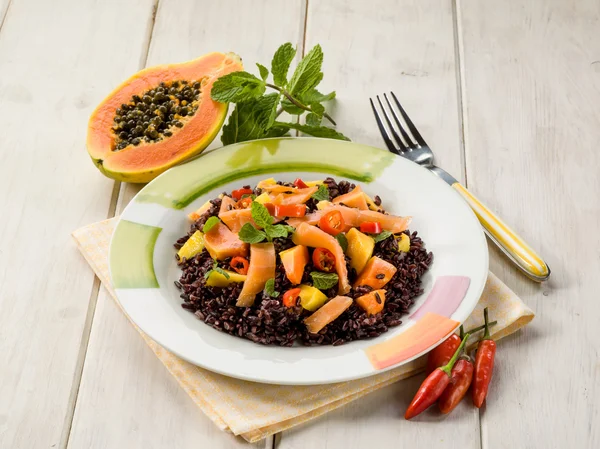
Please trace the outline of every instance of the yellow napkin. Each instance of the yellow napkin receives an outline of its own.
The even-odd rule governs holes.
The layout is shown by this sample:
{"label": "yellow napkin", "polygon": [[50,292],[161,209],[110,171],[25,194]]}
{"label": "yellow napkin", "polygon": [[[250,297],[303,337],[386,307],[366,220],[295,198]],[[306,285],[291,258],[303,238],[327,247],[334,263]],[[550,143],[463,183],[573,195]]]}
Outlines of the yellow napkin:
{"label": "yellow napkin", "polygon": [[[241,436],[249,442],[254,442],[319,416],[378,389],[419,372],[425,363],[423,357],[393,370],[364,379],[327,385],[309,386],[281,386],[256,383],[240,380],[217,374],[195,366],[177,357],[157,344],[136,327],[151,349],[197,405],[221,429]],[[499,322],[493,329],[492,338],[498,339],[511,334],[531,321],[535,314],[505,285],[490,272],[484,292],[473,314],[466,322],[466,329],[480,325],[483,307],[489,307],[490,315]],[[73,236],[84,256],[111,295],[116,299],[109,280],[108,259],[109,244],[117,219],[115,218],[85,226],[74,232]]]}

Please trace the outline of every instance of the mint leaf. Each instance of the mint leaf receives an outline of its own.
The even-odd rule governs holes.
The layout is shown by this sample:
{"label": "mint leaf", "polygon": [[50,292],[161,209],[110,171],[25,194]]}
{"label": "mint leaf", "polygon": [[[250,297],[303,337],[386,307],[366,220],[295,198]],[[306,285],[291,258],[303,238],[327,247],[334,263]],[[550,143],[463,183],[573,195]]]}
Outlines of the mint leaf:
{"label": "mint leaf", "polygon": [[272,297],[278,297],[280,293],[275,290],[275,281],[273,277],[266,282],[264,290],[266,294]]}
{"label": "mint leaf", "polygon": [[220,222],[219,218],[215,216],[211,216],[205,223],[203,227],[203,232],[206,233],[208,232]]}
{"label": "mint leaf", "polygon": [[337,273],[325,273],[313,271],[310,275],[313,281],[313,286],[320,290],[326,290],[333,287],[338,283],[339,279]]}
{"label": "mint leaf", "polygon": [[381,233],[375,234],[370,234],[370,235],[376,243],[377,243],[386,239],[393,235],[392,232],[385,230],[384,229]]}
{"label": "mint leaf", "polygon": [[243,242],[252,244],[259,243],[266,239],[266,234],[262,231],[257,229],[250,223],[245,223],[238,233],[238,236]]}
{"label": "mint leaf", "polygon": [[318,190],[310,197],[318,201],[328,201],[329,199],[329,191],[328,187],[324,184],[320,184]]}
{"label": "mint leaf", "polygon": [[306,117],[306,125],[310,126],[314,126],[316,127],[320,126],[322,119],[322,117],[318,117],[317,115],[313,113],[309,113]]}
{"label": "mint leaf", "polygon": [[280,137],[286,135],[289,131],[289,127],[276,125],[269,128],[266,132],[264,136],[265,138],[274,137]]}
{"label": "mint leaf", "polygon": [[266,86],[264,81],[247,72],[241,71],[237,71],[219,78],[213,85],[211,92],[211,98],[216,101],[223,103],[232,102],[237,103],[259,98],[265,93]]}
{"label": "mint leaf", "polygon": [[[259,98],[236,104],[236,105],[227,123],[222,130],[221,142],[225,145],[267,137],[267,131],[273,122],[276,111],[279,98],[279,94],[273,93]],[[278,128],[284,127],[286,131],[290,128],[283,124]]]}
{"label": "mint leaf", "polygon": [[218,264],[217,260],[213,259],[213,264],[212,269],[207,271],[204,275],[204,278],[207,279],[209,278],[212,272],[216,272],[228,279],[230,278],[230,275],[224,270],[218,266]]}
{"label": "mint leaf", "polygon": [[350,139],[342,134],[331,128],[323,126],[315,126],[305,125],[294,123],[289,123],[275,122],[275,125],[282,126],[286,126],[292,129],[295,129],[302,132],[302,133],[318,137],[333,139],[350,141]]}
{"label": "mint leaf", "polygon": [[269,74],[269,70],[264,66],[262,64],[256,63],[257,66],[259,70],[261,78],[265,81],[267,80]]}
{"label": "mint leaf", "polygon": [[302,115],[305,111],[305,110],[298,107],[291,102],[291,101],[284,97],[281,102],[281,106],[285,112],[286,112],[293,115]]}
{"label": "mint leaf", "polygon": [[316,102],[320,103],[334,99],[336,96],[336,92],[334,91],[324,95],[315,89],[311,89],[300,96],[300,100],[306,103],[311,103]]}
{"label": "mint leaf", "polygon": [[264,231],[269,239],[270,240],[271,240],[275,238],[287,238],[288,236],[288,230],[286,226],[282,225],[269,225],[265,226]]}
{"label": "mint leaf", "polygon": [[285,86],[287,83],[287,74],[291,63],[295,57],[296,51],[291,43],[285,43],[277,49],[272,60],[271,67],[271,71],[273,75],[274,84],[281,87]]}
{"label": "mint leaf", "polygon": [[270,214],[268,210],[263,204],[253,201],[251,205],[251,210],[252,218],[257,226],[265,228],[273,223],[273,218]]}
{"label": "mint leaf", "polygon": [[311,102],[309,106],[311,107],[312,113],[314,113],[317,117],[322,118],[324,113],[325,113],[325,109],[324,106],[317,102]]}
{"label": "mint leaf", "polygon": [[336,235],[335,238],[337,240],[341,247],[344,253],[347,251],[348,246],[348,242],[347,238],[344,233],[340,233]]}
{"label": "mint leaf", "polygon": [[321,72],[321,68],[323,60],[323,53],[321,47],[317,43],[299,63],[289,83],[289,92],[293,95],[298,95],[315,88],[323,78],[323,73]]}

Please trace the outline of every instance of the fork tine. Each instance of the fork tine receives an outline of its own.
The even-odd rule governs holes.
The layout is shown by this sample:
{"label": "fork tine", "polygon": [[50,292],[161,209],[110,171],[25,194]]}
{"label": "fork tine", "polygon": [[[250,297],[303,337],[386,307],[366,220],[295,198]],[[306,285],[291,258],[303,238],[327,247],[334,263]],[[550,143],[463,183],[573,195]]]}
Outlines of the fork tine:
{"label": "fork tine", "polygon": [[395,146],[390,137],[385,127],[384,126],[378,111],[377,110],[371,97],[369,100],[376,120],[378,127],[386,145],[388,147],[389,151],[395,154],[399,154],[399,150]]}
{"label": "fork tine", "polygon": [[408,127],[415,139],[422,147],[427,145],[425,141],[422,137],[413,123],[410,119],[408,115],[403,108],[393,92],[390,92]]}
{"label": "fork tine", "polygon": [[400,138],[396,132],[392,123],[380,99],[379,95],[376,96],[376,97],[384,117],[392,134],[393,135],[395,140],[400,148],[400,151],[407,151],[407,148],[403,141]]}
{"label": "fork tine", "polygon": [[416,147],[416,145],[409,136],[406,132],[395,110],[390,103],[388,99],[387,94],[384,93],[384,97],[389,108],[397,125],[404,140],[409,148]]}

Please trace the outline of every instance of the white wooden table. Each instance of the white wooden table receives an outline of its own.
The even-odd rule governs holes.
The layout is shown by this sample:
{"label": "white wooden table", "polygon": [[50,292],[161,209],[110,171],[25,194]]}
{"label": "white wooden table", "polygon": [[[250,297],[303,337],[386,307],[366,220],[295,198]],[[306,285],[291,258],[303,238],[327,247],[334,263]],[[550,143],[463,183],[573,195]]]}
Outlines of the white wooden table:
{"label": "white wooden table", "polygon": [[325,52],[323,90],[337,89],[338,99],[332,114],[343,132],[357,142],[383,146],[368,105],[368,96],[391,90],[396,91],[434,149],[440,165],[456,175],[539,250],[553,268],[552,280],[541,286],[528,281],[491,247],[491,269],[524,299],[538,316],[527,329],[501,342],[489,406],[479,411],[464,403],[446,419],[427,416],[415,423],[400,418],[420,379],[413,379],[380,391],[324,417],[254,446],[270,448],[457,447],[463,448],[600,448],[600,295],[600,2],[596,0],[413,0],[259,0],[53,0],[0,0],[0,235],[0,449],[83,448],[230,448],[251,446],[219,431],[194,405],[158,361],[105,292],[71,241],[70,232],[80,226],[118,214],[137,190],[102,177],[91,164],[84,147],[87,120],[95,105],[122,80],[144,66],[190,59],[210,51],[236,51],[252,72],[255,62],[267,63],[278,45],[289,40],[303,50],[320,42]]}

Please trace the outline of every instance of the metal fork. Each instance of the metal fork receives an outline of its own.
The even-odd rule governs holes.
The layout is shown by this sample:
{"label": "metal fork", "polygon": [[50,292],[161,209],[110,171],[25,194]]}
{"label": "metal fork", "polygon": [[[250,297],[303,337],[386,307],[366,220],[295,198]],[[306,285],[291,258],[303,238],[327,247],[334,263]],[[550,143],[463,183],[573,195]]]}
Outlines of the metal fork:
{"label": "metal fork", "polygon": [[456,190],[467,202],[473,210],[481,223],[487,236],[531,279],[540,282],[546,280],[550,275],[550,269],[543,259],[511,229],[451,175],[434,164],[434,154],[413,123],[393,92],[390,92],[395,107],[393,107],[386,94],[383,95],[387,108],[383,104],[379,95],[375,97],[379,107],[378,109],[371,97],[370,102],[379,129],[389,151],[403,157],[428,169],[437,175]]}

